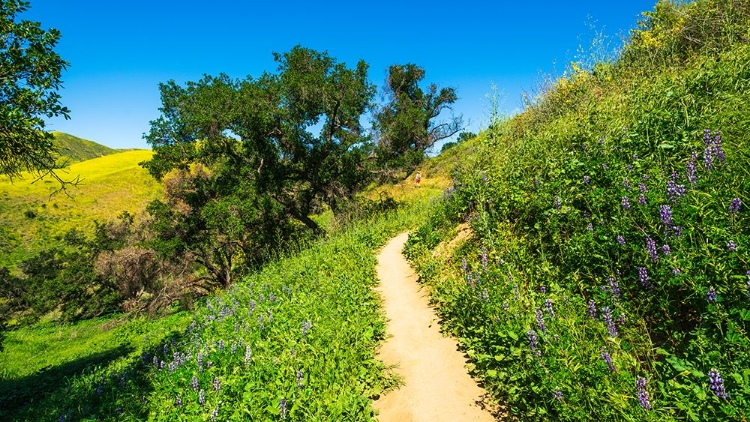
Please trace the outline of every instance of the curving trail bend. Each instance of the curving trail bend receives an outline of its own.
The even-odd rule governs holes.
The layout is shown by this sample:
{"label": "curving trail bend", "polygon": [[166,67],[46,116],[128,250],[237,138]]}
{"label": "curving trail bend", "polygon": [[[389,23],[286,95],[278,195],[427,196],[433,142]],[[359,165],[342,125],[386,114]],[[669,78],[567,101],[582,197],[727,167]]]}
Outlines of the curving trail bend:
{"label": "curving trail bend", "polygon": [[381,422],[436,421],[495,421],[494,417],[480,406],[482,398],[486,393],[468,374],[465,368],[466,359],[458,349],[456,341],[441,334],[437,317],[429,305],[427,292],[422,290],[417,282],[417,276],[401,253],[409,233],[403,233],[389,241],[378,256],[377,274],[380,280],[378,291],[382,298],[387,320],[387,338],[379,351],[379,357],[388,366],[395,366],[394,372],[400,375],[405,384],[396,390],[387,392],[373,403],[379,413],[378,417]]}

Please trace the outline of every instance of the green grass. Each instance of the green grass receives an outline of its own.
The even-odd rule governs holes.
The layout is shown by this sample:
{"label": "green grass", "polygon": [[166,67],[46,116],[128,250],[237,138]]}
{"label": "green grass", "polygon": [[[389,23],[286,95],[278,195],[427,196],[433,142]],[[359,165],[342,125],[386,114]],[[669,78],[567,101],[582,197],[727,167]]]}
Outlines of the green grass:
{"label": "green grass", "polygon": [[[448,331],[457,336],[472,361],[471,370],[497,399],[506,404],[511,414],[523,420],[698,420],[746,421],[750,411],[750,296],[748,247],[750,236],[749,204],[750,128],[750,44],[750,5],[746,2],[699,1],[679,4],[660,2],[652,22],[643,25],[618,62],[595,65],[591,71],[576,69],[553,84],[526,111],[478,137],[474,154],[465,154],[454,184],[424,224],[410,236],[407,250],[425,284],[430,286]],[[473,236],[447,249],[460,221],[469,224]],[[708,373],[720,372],[727,398],[714,393]],[[739,210],[731,211],[732,201],[742,201]],[[649,407],[638,397],[647,392]],[[646,379],[641,393],[635,382]],[[603,356],[612,358],[611,369]]]}
{"label": "green grass", "polygon": [[0,233],[0,265],[13,267],[35,252],[58,245],[62,236],[73,227],[88,232],[94,227],[93,221],[106,222],[114,219],[125,210],[139,217],[147,203],[161,195],[162,187],[138,163],[151,158],[152,152],[147,150],[133,150],[113,154],[73,164],[59,173],[65,180],[80,176],[79,186],[69,188],[64,192],[54,194],[60,187],[57,182],[49,178],[36,180],[30,175],[12,182],[6,178],[0,178],[0,219],[3,223]]}
{"label": "green grass", "polygon": [[52,132],[54,136],[54,143],[60,156],[58,162],[69,165],[74,163],[96,158],[115,153],[118,151],[95,142],[61,132]]}
{"label": "green grass", "polygon": [[[281,399],[287,400],[287,420],[372,420],[371,399],[395,382],[384,374],[382,363],[375,358],[375,348],[384,336],[384,322],[375,290],[375,251],[390,237],[424,219],[431,209],[425,191],[411,190],[418,198],[389,212],[358,221],[293,254],[276,260],[227,291],[201,301],[192,315],[181,313],[158,320],[99,319],[69,325],[39,324],[9,332],[0,359],[3,392],[7,394],[0,419],[23,420],[81,420],[207,420],[213,411],[218,411],[218,420],[279,420]],[[191,387],[194,375],[204,393],[206,405],[199,405],[199,392]],[[186,360],[170,371],[175,351]],[[197,361],[199,352],[204,363],[201,370]],[[218,379],[220,390],[214,389],[214,379]],[[247,363],[244,356],[249,345],[250,353]],[[178,396],[183,406],[175,405]]]}

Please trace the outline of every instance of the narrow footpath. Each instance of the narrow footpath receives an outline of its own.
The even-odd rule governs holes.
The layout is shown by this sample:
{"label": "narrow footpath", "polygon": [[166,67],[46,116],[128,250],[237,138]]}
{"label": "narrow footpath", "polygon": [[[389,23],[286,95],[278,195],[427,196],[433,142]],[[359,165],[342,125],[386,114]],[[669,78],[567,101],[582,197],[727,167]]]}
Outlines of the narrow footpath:
{"label": "narrow footpath", "polygon": [[401,252],[409,234],[403,233],[388,242],[378,256],[377,272],[381,283],[378,290],[383,300],[387,319],[386,340],[379,352],[379,357],[389,366],[395,365],[394,372],[400,375],[405,384],[396,390],[388,392],[373,403],[379,413],[378,417],[381,422],[436,421],[494,421],[493,416],[478,405],[485,393],[468,374],[464,366],[466,362],[464,355],[458,350],[456,341],[441,334],[436,314],[429,305],[427,292],[421,289],[417,281],[417,276]]}

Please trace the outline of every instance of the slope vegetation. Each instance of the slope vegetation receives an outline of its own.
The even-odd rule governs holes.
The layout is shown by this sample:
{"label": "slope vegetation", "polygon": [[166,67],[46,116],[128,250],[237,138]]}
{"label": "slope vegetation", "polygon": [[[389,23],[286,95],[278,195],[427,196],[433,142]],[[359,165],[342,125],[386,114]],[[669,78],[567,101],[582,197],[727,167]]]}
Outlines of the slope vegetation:
{"label": "slope vegetation", "polygon": [[0,180],[0,220],[4,222],[0,230],[0,266],[14,266],[34,252],[54,246],[69,229],[76,228],[88,232],[93,226],[94,219],[103,222],[112,220],[124,211],[138,216],[145,208],[146,204],[161,194],[161,187],[138,163],[151,158],[152,152],[145,150],[131,150],[117,153],[73,164],[58,172],[65,180],[80,176],[81,183],[77,186],[55,194],[59,187],[57,182],[48,178],[36,180],[30,175],[23,179],[17,179],[12,182],[6,178]]}
{"label": "slope vegetation", "polygon": [[63,163],[70,164],[104,156],[118,151],[100,144],[65,133],[61,132],[53,132],[55,145],[60,156],[58,162]]}
{"label": "slope vegetation", "polygon": [[[746,420],[750,412],[750,254],[749,178],[750,135],[750,2],[705,0],[686,3],[659,2],[653,12],[647,13],[619,58],[612,63],[576,64],[522,113],[474,141],[478,152],[468,159],[428,222],[412,235],[407,249],[424,281],[431,285],[449,330],[458,336],[473,362],[473,370],[514,415],[526,420]],[[473,235],[469,239],[450,242],[458,222],[469,222]]]}

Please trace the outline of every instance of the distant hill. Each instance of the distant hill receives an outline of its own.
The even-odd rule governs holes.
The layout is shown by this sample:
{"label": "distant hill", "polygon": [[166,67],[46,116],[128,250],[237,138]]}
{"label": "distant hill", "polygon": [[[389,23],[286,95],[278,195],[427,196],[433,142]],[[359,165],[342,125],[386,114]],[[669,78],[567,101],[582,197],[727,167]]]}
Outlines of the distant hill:
{"label": "distant hill", "polygon": [[73,163],[80,162],[112,154],[118,151],[113,149],[89,140],[84,139],[62,132],[51,132],[55,137],[55,143],[58,149],[60,156],[58,162],[65,165],[69,165]]}
{"label": "distant hill", "polygon": [[35,178],[28,175],[11,183],[7,177],[0,177],[0,256],[0,266],[14,266],[38,251],[60,244],[60,238],[73,227],[89,232],[95,219],[101,222],[113,220],[125,210],[138,216],[150,201],[160,196],[162,191],[161,184],[154,180],[138,163],[151,158],[152,150],[140,150],[118,151],[109,149],[114,152],[101,157],[71,164],[57,173],[65,180],[70,180],[79,175],[81,182],[77,187],[68,188],[66,192],[52,195],[60,187],[58,182],[48,178],[34,182]]}

